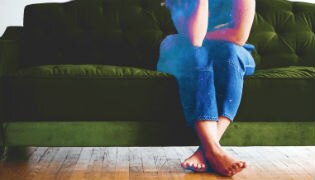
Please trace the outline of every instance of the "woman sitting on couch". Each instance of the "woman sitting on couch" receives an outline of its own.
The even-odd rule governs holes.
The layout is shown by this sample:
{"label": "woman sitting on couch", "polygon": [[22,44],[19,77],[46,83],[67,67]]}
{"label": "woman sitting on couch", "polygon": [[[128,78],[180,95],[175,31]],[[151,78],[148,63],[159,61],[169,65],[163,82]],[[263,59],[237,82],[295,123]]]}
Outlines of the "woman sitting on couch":
{"label": "woman sitting on couch", "polygon": [[224,176],[231,176],[243,170],[246,166],[246,162],[235,158],[225,152],[219,142],[222,135],[234,118],[236,114],[241,100],[243,85],[243,76],[254,74],[255,63],[250,53],[254,46],[244,43],[247,41],[253,21],[255,12],[255,0],[166,0],[165,5],[170,11],[171,16],[178,33],[174,35],[169,35],[161,42],[160,51],[160,57],[157,66],[158,71],[169,73],[175,76],[178,82],[181,101],[187,123],[199,137],[201,144],[195,153],[181,163],[181,167],[200,172],[204,172],[212,169]]}

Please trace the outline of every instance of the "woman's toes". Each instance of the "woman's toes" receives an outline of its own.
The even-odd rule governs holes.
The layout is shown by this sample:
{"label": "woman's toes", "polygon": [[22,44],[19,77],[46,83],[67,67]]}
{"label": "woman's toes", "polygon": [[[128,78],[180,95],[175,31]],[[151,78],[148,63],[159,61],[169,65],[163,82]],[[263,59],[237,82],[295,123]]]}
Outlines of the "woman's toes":
{"label": "woman's toes", "polygon": [[243,164],[244,163],[236,162],[238,163],[233,163],[232,165],[228,167],[226,171],[228,176],[232,176],[237,173],[241,171],[243,167],[242,168]]}
{"label": "woman's toes", "polygon": [[232,164],[232,169],[233,171],[237,171],[241,168],[236,164]]}
{"label": "woman's toes", "polygon": [[246,162],[243,162],[243,168],[246,168],[247,166]]}
{"label": "woman's toes", "polygon": [[237,170],[237,166],[233,164],[233,165],[228,168],[228,170],[233,172]]}
{"label": "woman's toes", "polygon": [[189,167],[194,167],[195,165],[195,164],[191,162],[190,164],[189,162]]}
{"label": "woman's toes", "polygon": [[187,162],[182,162],[181,165],[183,168],[187,168]]}
{"label": "woman's toes", "polygon": [[235,163],[231,166],[236,165],[238,169],[239,169],[243,168],[244,164],[242,161],[239,161]]}
{"label": "woman's toes", "polygon": [[194,163],[193,166],[195,168],[197,168],[198,165]]}
{"label": "woman's toes", "polygon": [[198,164],[197,168],[198,167],[199,170],[201,168],[201,164]]}
{"label": "woman's toes", "polygon": [[203,169],[205,169],[205,164],[202,164],[201,167]]}
{"label": "woman's toes", "polygon": [[234,164],[226,169],[228,170],[226,171],[229,176],[231,176],[235,174],[235,173],[239,171],[237,165],[234,165]]}
{"label": "woman's toes", "polygon": [[231,173],[232,171],[232,175],[236,174],[237,172],[237,170],[232,168]]}
{"label": "woman's toes", "polygon": [[229,170],[227,175],[230,176],[232,176],[234,174],[233,171]]}

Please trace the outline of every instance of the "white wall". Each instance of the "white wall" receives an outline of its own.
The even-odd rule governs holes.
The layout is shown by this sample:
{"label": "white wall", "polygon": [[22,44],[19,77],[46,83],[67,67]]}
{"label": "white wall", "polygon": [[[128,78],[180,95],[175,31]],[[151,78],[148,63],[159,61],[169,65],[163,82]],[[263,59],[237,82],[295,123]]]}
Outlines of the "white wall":
{"label": "white wall", "polygon": [[[24,7],[29,4],[37,3],[52,2],[67,2],[71,0],[0,0],[0,36],[2,36],[7,26],[22,26],[23,24],[23,19]],[[289,0],[292,1],[301,1],[315,3],[315,0]]]}
{"label": "white wall", "polygon": [[41,3],[48,2],[66,2],[70,0],[0,0],[0,36],[2,36],[7,26],[23,26],[23,15],[25,6],[29,4]]}
{"label": "white wall", "polygon": [[315,3],[315,0],[288,0],[290,1],[294,1],[298,2],[298,1],[302,2],[306,2]]}

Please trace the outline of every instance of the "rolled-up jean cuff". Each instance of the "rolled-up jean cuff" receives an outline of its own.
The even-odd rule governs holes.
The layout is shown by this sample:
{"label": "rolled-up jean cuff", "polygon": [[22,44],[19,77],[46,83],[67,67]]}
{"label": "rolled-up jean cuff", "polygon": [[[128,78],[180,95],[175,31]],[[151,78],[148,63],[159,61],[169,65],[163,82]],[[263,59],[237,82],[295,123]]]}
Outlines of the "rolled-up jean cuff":
{"label": "rolled-up jean cuff", "polygon": [[216,116],[197,116],[197,119],[195,120],[216,120],[216,121],[220,119]]}
{"label": "rolled-up jean cuff", "polygon": [[223,116],[227,118],[232,122],[233,122],[234,118],[235,117],[229,116],[231,115],[224,113],[222,113],[218,116]]}

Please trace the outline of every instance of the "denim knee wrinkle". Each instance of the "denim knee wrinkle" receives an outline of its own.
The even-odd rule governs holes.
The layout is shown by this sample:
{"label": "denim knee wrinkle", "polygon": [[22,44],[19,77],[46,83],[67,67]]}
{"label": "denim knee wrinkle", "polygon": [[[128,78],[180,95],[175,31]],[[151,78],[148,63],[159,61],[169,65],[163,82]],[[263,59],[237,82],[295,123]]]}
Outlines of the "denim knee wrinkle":
{"label": "denim knee wrinkle", "polygon": [[204,40],[202,47],[193,46],[183,35],[177,34],[167,35],[160,45],[160,54],[157,65],[157,71],[169,73],[175,77],[178,83],[180,100],[186,122],[189,127],[194,128],[195,121],[204,120],[209,120],[218,121],[219,116],[226,116],[232,123],[236,114],[241,101],[243,85],[243,77],[254,73],[255,69],[255,62],[250,52],[255,48],[250,43],[242,46],[226,41],[220,40]]}

